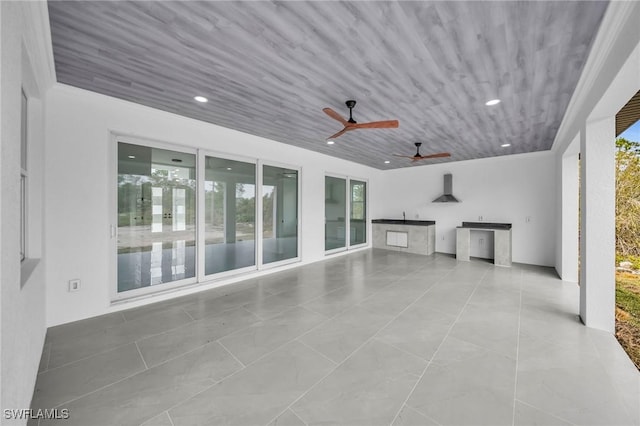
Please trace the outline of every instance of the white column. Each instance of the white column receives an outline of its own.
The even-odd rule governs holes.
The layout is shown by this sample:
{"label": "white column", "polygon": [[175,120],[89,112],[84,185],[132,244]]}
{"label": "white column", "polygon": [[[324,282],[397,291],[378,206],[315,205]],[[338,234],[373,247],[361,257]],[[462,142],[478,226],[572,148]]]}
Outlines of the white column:
{"label": "white column", "polygon": [[562,211],[562,230],[561,261],[562,281],[578,282],[578,268],[579,246],[578,242],[579,186],[578,153],[574,154],[565,154],[562,158],[562,169],[561,173],[562,179],[562,189],[561,193]]}
{"label": "white column", "polygon": [[580,316],[586,326],[614,333],[615,321],[615,143],[615,116],[606,118],[586,123],[581,132],[580,141],[581,162],[580,167],[581,184],[580,189],[581,198],[580,207],[581,224],[580,229]]}

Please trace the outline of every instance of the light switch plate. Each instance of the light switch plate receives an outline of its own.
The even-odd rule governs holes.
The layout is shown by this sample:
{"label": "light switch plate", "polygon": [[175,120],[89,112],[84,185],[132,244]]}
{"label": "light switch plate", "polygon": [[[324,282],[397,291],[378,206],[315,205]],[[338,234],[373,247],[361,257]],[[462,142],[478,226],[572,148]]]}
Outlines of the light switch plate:
{"label": "light switch plate", "polygon": [[68,281],[68,291],[71,292],[76,292],[80,290],[81,286],[81,280],[79,279],[73,279]]}

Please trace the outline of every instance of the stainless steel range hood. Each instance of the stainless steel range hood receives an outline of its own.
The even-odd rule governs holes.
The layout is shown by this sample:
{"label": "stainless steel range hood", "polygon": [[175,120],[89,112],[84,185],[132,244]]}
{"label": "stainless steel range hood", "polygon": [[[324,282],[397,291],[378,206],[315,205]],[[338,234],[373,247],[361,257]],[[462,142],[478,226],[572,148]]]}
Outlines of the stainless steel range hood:
{"label": "stainless steel range hood", "polygon": [[452,174],[444,174],[444,194],[439,197],[433,200],[433,202],[460,202],[452,193]]}

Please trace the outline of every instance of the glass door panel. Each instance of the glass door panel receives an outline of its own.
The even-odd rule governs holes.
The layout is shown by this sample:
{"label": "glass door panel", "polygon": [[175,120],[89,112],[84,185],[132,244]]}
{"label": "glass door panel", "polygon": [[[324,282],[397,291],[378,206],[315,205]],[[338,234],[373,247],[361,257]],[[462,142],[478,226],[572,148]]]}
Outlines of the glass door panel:
{"label": "glass door panel", "polygon": [[346,247],[346,180],[329,176],[325,176],[325,250],[327,251]]}
{"label": "glass door panel", "polygon": [[212,274],[247,267],[255,265],[255,235],[256,213],[255,195],[256,185],[256,164],[206,156],[205,161],[205,222],[204,226],[205,236],[205,275]]}
{"label": "glass door panel", "polygon": [[263,170],[262,202],[263,238],[263,264],[275,262],[298,257],[298,171],[264,165]]}
{"label": "glass door panel", "polygon": [[356,245],[366,243],[366,182],[354,180],[350,180],[350,208],[350,245]]}
{"label": "glass door panel", "polygon": [[196,277],[195,259],[196,215],[195,200],[196,188],[195,155],[191,154],[118,142],[118,185],[117,189],[118,207],[117,276],[119,293],[131,290]]}

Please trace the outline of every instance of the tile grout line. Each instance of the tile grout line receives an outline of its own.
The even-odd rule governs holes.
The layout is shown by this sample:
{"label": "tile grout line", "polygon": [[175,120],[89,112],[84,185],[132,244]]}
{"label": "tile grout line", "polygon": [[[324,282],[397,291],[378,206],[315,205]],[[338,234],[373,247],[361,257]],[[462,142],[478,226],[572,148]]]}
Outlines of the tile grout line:
{"label": "tile grout line", "polygon": [[149,369],[148,365],[147,365],[146,361],[143,356],[137,342],[134,342],[136,348],[142,360],[145,367],[145,371]]}
{"label": "tile grout line", "polygon": [[308,423],[303,419],[301,417],[293,408],[289,408],[289,412],[290,411],[306,426],[308,426]]}
{"label": "tile grout line", "polygon": [[516,397],[516,401],[520,402],[520,403],[536,410],[540,411],[553,417],[570,425],[575,426],[576,424],[564,418],[560,417],[541,408],[526,402],[517,398]]}
{"label": "tile grout line", "polygon": [[337,366],[338,364],[337,362],[328,357],[324,354],[319,351],[303,341],[302,341],[297,338],[296,337],[295,341],[303,345],[311,350],[324,358],[329,361],[333,364]]}
{"label": "tile grout line", "polygon": [[522,322],[522,290],[524,278],[524,272],[520,270],[520,297],[518,303],[518,338],[516,341],[516,370],[514,375],[513,386],[513,414],[511,418],[511,422],[512,426],[515,426],[516,422],[516,401],[518,393],[518,362],[520,358],[520,326]]}
{"label": "tile grout line", "polygon": [[[401,312],[394,316],[386,323],[382,326],[371,336],[364,342],[354,350],[342,361],[324,376],[311,386],[301,395],[282,411],[268,422],[267,424],[269,424],[275,420],[281,415],[289,409],[292,409],[293,405],[299,401],[318,385],[350,359],[356,353],[375,338],[380,331],[384,329],[412,306],[435,286],[435,283],[417,297],[414,301],[405,307]],[[444,276],[438,280],[438,282],[445,277]],[[372,295],[368,297],[374,296]]]}
{"label": "tile grout line", "polygon": [[518,379],[518,369],[519,355],[520,333],[521,326],[522,304],[523,282],[523,273],[524,272],[520,271],[519,288],[520,286],[519,297],[518,322],[517,329],[516,354],[515,366],[513,399],[512,420],[512,426],[515,426],[516,410],[517,389]]}
{"label": "tile grout line", "polygon": [[166,412],[167,416],[168,417],[170,422],[172,426],[176,426],[175,425],[172,419],[168,410],[164,411]]}
{"label": "tile grout line", "polygon": [[246,365],[235,356],[221,341],[221,338],[214,341],[216,342],[235,360],[243,367],[240,369],[245,369],[246,367]]}
{"label": "tile grout line", "polygon": [[197,321],[184,307],[180,309],[194,322]]}
{"label": "tile grout line", "polygon": [[[445,335],[423,370],[420,376],[407,396],[404,402],[401,404],[400,409],[396,414],[390,424],[394,423],[398,417],[401,411],[403,406],[406,405],[410,407],[407,403],[420,382],[424,376],[429,367],[433,362],[440,349],[448,337],[460,318],[464,312],[471,299],[475,293],[478,287],[488,272],[488,268],[483,274],[474,287],[473,291],[471,292],[461,310],[447,331],[446,335]],[[422,411],[416,410],[421,413],[422,415]],[[411,408],[415,410],[415,408],[411,407]],[[455,270],[456,268],[452,269]]]}

